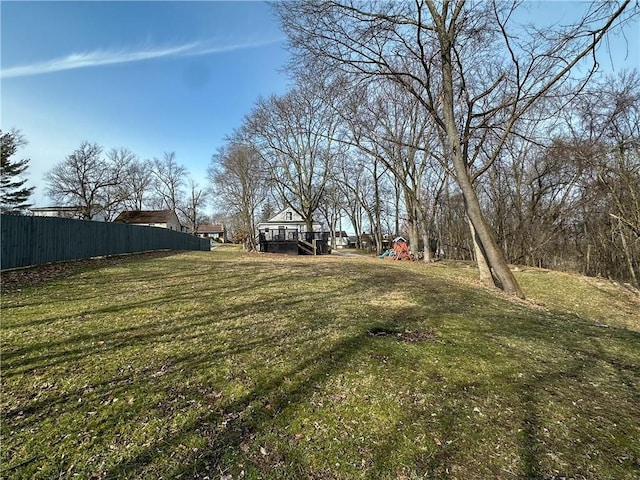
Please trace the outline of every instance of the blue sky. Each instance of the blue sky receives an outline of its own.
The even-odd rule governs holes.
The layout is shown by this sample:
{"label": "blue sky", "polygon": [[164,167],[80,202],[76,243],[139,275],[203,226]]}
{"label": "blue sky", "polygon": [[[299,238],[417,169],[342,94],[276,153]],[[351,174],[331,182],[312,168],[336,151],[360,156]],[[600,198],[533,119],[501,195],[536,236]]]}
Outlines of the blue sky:
{"label": "blue sky", "polygon": [[29,180],[38,187],[33,199],[38,206],[51,203],[45,195],[42,175],[86,140],[98,143],[104,147],[127,147],[141,158],[161,158],[164,152],[175,151],[177,160],[187,166],[193,178],[203,184],[211,156],[250,111],[258,97],[285,92],[289,81],[282,69],[286,61],[285,38],[266,4],[254,2],[13,2],[1,1],[2,26],[2,130],[18,128],[30,143],[21,152],[21,157],[30,158]]}
{"label": "blue sky", "polygon": [[[37,206],[50,205],[41,176],[86,140],[98,143],[106,148],[127,147],[143,159],[163,156],[164,152],[175,151],[177,160],[187,166],[193,178],[203,184],[211,156],[250,111],[258,97],[284,93],[290,83],[283,69],[287,59],[284,35],[266,3],[245,1],[171,2],[39,2],[2,0],[0,4],[1,20],[1,126],[3,130],[20,129],[29,143],[20,153],[20,158],[30,158],[29,181],[37,187],[33,200]],[[612,37],[602,64],[604,69],[638,68],[640,36],[638,21],[626,29],[626,37]],[[529,14],[552,22],[561,20],[581,6],[579,2],[544,2],[534,5]]]}

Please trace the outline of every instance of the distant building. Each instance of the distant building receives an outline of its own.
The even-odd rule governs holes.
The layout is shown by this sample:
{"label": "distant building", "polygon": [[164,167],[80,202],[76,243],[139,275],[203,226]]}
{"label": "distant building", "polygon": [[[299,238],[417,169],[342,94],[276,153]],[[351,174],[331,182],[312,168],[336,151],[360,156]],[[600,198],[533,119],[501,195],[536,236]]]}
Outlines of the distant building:
{"label": "distant building", "polygon": [[348,234],[344,231],[335,231],[335,237],[329,239],[331,245],[335,245],[335,249],[340,249],[349,248],[349,238]]}
{"label": "distant building", "polygon": [[197,227],[195,234],[200,237],[205,238],[209,238],[215,241],[220,241],[224,243],[228,242],[227,233],[224,224],[202,224]]}
{"label": "distant building", "polygon": [[137,210],[133,211],[122,211],[114,221],[114,222],[138,225],[159,227],[180,232],[184,230],[175,212],[171,210]]}
{"label": "distant building", "polygon": [[314,221],[311,225],[312,229],[310,232],[303,218],[291,208],[287,208],[265,222],[257,223],[259,251],[274,253],[309,254],[313,255],[329,253],[328,234],[322,231],[322,224]]}
{"label": "distant building", "polygon": [[312,224],[312,232],[307,232],[307,225],[303,218],[291,208],[287,208],[268,220],[257,224],[258,234],[264,234],[264,237],[268,240],[282,241],[287,240],[296,240],[299,238],[306,238],[306,232],[313,238],[313,233],[318,233],[322,232],[322,224],[314,221]]}
{"label": "distant building", "polygon": [[[61,218],[84,219],[84,207],[78,206],[50,206],[48,207],[33,207],[28,209],[34,216],[51,217]],[[96,207],[94,210],[94,214],[92,220],[97,221],[106,221],[106,217],[100,208]]]}

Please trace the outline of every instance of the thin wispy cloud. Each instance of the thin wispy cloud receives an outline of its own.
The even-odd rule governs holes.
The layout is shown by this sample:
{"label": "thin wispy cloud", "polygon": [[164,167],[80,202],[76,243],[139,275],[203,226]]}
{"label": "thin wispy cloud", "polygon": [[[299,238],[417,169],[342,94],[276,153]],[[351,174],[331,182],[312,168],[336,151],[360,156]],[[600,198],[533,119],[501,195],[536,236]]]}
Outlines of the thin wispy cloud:
{"label": "thin wispy cloud", "polygon": [[167,57],[196,56],[227,52],[264,46],[279,42],[281,38],[263,41],[218,45],[200,42],[194,42],[176,46],[160,48],[151,48],[134,51],[121,51],[96,50],[91,52],[77,53],[51,60],[29,64],[15,66],[0,70],[0,78],[12,78],[32,76],[69,70],[127,63],[136,62]]}
{"label": "thin wispy cloud", "polygon": [[206,55],[209,54],[222,53],[239,50],[263,47],[283,41],[282,37],[275,39],[262,41],[232,44],[220,46],[210,45],[209,46],[201,45],[195,48],[191,51],[187,52],[183,55],[188,56]]}

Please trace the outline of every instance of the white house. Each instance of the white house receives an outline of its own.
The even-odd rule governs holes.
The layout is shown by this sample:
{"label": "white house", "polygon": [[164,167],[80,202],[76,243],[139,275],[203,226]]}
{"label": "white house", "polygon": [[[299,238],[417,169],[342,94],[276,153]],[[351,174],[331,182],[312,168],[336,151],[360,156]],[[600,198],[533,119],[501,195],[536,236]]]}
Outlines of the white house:
{"label": "white house", "polygon": [[335,246],[336,249],[342,249],[349,248],[350,244],[349,243],[349,238],[348,234],[344,231],[335,231],[335,237],[329,239],[330,245]]}
{"label": "white house", "polygon": [[[268,220],[257,224],[257,229],[260,236],[264,234],[264,238],[275,241],[294,240],[301,238],[301,234],[312,233],[307,231],[307,226],[302,216],[295,212],[292,208],[288,207],[277,214]],[[314,221],[312,224],[312,232],[318,234],[322,233],[322,224]]]}

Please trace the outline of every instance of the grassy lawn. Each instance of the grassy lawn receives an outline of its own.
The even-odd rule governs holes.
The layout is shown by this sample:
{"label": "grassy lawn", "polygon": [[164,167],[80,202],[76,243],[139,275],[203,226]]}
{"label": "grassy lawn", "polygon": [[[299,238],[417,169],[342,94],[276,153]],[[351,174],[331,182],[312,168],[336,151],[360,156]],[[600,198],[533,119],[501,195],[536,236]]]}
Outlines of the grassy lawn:
{"label": "grassy lawn", "polygon": [[536,479],[636,479],[640,477],[640,296],[610,282],[533,269],[516,272],[531,302],[517,302],[479,286],[469,265],[453,263],[425,264],[345,257],[301,257],[248,254],[227,248],[78,268],[70,274],[2,294],[1,478],[223,478],[355,479],[359,478]]}

